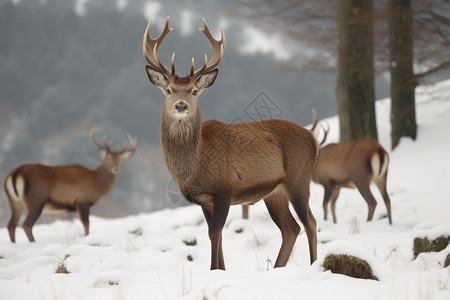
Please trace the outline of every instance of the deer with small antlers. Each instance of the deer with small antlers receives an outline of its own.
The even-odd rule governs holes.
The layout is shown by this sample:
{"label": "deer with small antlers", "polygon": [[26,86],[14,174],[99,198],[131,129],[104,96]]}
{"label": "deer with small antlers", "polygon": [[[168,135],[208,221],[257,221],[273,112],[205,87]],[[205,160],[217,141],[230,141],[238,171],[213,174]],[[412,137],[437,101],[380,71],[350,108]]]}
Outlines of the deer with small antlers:
{"label": "deer with small antlers", "polygon": [[[368,138],[360,138],[347,142],[329,144],[320,148],[319,153],[314,170],[312,180],[324,187],[324,197],[323,201],[324,219],[327,220],[328,210],[328,206],[331,202],[331,210],[334,224],[337,220],[335,209],[336,202],[341,188],[357,188],[367,203],[368,207],[368,213],[367,222],[372,220],[377,203],[370,189],[370,184],[374,182],[381,194],[385,203],[387,210],[389,223],[392,224],[391,205],[389,196],[386,187],[389,160],[389,156],[386,150],[375,140]],[[323,138],[320,144],[321,145],[325,142],[329,129],[325,129]]]}
{"label": "deer with small antlers", "polygon": [[263,198],[271,217],[281,231],[282,244],[274,267],[285,267],[301,228],[288,209],[291,202],[305,229],[309,246],[310,260],[312,264],[317,257],[316,221],[309,206],[309,187],[318,150],[317,140],[310,131],[290,121],[273,119],[256,122],[239,124],[228,124],[213,120],[202,122],[197,98],[203,90],[209,87],[214,83],[218,73],[217,67],[222,58],[226,43],[225,36],[221,28],[221,40],[215,40],[203,18],[204,28],[199,29],[208,39],[213,49],[212,58],[208,60],[206,54],[203,66],[195,71],[193,58],[189,76],[182,77],[176,76],[173,55],[170,70],[162,64],[158,56],[158,51],[163,40],[171,30],[168,16],[162,33],[156,39],[149,36],[151,20],[146,28],[143,39],[143,54],[148,63],[146,70],[149,80],[163,91],[166,97],[161,114],[160,137],[165,163],[171,175],[177,183],[181,192],[188,201],[200,205],[208,226],[208,232],[211,244],[211,269],[225,269],[222,247],[222,232],[228,213],[230,205],[253,204]]}
{"label": "deer with small antlers", "polygon": [[32,231],[33,226],[43,211],[52,212],[72,212],[77,211],[84,227],[85,234],[89,235],[89,209],[97,203],[99,199],[109,193],[115,185],[122,161],[130,157],[134,152],[137,143],[137,139],[128,134],[125,146],[122,150],[114,152],[110,148],[105,135],[101,144],[97,142],[94,135],[98,128],[94,127],[90,132],[91,141],[98,147],[98,154],[103,160],[102,164],[94,170],[88,169],[80,165],[49,166],[38,164],[29,164],[20,166],[9,174],[5,180],[5,190],[8,197],[12,213],[8,226],[9,233],[11,242],[15,242],[15,230],[23,210],[27,207],[28,213],[23,224],[23,228],[30,243],[35,241]]}

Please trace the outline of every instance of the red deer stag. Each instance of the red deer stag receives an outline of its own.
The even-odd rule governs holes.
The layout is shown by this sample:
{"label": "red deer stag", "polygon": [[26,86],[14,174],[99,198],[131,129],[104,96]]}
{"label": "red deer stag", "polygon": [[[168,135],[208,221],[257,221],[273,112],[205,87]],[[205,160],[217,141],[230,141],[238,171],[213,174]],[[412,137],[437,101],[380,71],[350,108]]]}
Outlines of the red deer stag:
{"label": "red deer stag", "polygon": [[163,40],[171,30],[168,16],[162,33],[156,39],[149,36],[151,20],[146,28],[143,39],[143,54],[149,64],[145,67],[149,80],[156,86],[161,88],[166,97],[162,110],[160,129],[160,137],[166,166],[186,199],[201,206],[208,226],[208,232],[211,243],[211,269],[225,269],[222,247],[222,232],[228,213],[230,205],[251,204],[263,199],[273,220],[282,232],[282,243],[275,265],[281,267],[286,265],[300,229],[290,212],[288,204],[291,202],[305,228],[308,240],[311,264],[316,260],[317,252],[316,221],[309,207],[309,190],[312,173],[318,150],[318,145],[313,133],[294,123],[283,120],[270,120],[241,124],[228,124],[213,120],[202,122],[197,99],[201,92],[213,84],[218,73],[217,66],[222,58],[226,42],[223,30],[221,40],[215,40],[203,18],[204,29],[198,29],[207,37],[213,49],[213,53],[209,62],[205,54],[205,62],[201,68],[194,70],[193,59],[189,76],[183,77],[176,76],[173,55],[170,70],[161,63],[158,56],[158,50]]}
{"label": "red deer stag", "polygon": [[111,151],[104,135],[102,144],[96,141],[94,135],[98,128],[93,127],[90,133],[90,137],[94,144],[98,146],[98,154],[103,160],[102,164],[94,171],[77,164],[61,166],[49,166],[38,164],[29,164],[20,166],[9,174],[5,180],[5,189],[11,207],[12,215],[7,227],[9,232],[11,242],[15,243],[15,230],[24,208],[28,209],[28,214],[23,224],[23,228],[30,242],[35,242],[32,232],[32,227],[43,211],[56,212],[70,212],[77,211],[84,226],[85,235],[89,234],[89,208],[96,204],[100,198],[106,195],[115,185],[120,168],[121,161],[130,157],[134,152],[137,143],[137,139],[128,134],[124,149],[116,152]]}
{"label": "red deer stag", "polygon": [[[319,153],[314,170],[312,180],[317,183],[322,185],[325,189],[323,202],[324,218],[327,221],[328,205],[331,201],[331,210],[333,218],[333,223],[337,222],[335,207],[336,202],[341,188],[357,188],[367,203],[368,207],[368,221],[372,220],[377,203],[370,189],[370,184],[375,183],[383,198],[387,209],[389,223],[392,224],[391,208],[389,196],[386,187],[389,159],[387,151],[375,140],[368,138],[359,138],[352,141],[336,144],[329,144],[319,149]],[[329,130],[325,130],[325,135],[320,144],[323,145]]]}

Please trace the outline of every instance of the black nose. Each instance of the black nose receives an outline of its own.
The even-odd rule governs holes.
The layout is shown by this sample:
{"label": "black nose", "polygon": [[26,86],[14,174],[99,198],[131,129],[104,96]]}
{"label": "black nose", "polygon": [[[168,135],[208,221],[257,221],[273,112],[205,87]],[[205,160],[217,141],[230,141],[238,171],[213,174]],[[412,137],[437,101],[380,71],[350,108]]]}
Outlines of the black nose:
{"label": "black nose", "polygon": [[180,113],[185,111],[187,107],[187,104],[183,103],[177,103],[175,106],[178,112],[180,112]]}

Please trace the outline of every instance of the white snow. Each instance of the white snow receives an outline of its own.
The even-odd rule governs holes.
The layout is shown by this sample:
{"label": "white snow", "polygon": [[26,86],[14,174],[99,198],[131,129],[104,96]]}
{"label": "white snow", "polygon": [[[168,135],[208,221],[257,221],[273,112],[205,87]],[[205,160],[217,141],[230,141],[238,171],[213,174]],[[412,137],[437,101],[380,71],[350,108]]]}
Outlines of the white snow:
{"label": "white snow", "polygon": [[[200,207],[195,206],[166,210],[118,219],[91,218],[91,235],[85,238],[80,220],[54,222],[33,227],[37,243],[28,243],[22,228],[17,229],[17,244],[10,244],[6,228],[0,228],[0,299],[65,299],[209,299],[401,299],[450,299],[450,268],[443,269],[444,258],[450,251],[450,246],[438,253],[426,253],[413,260],[413,239],[418,236],[436,237],[443,234],[449,235],[450,189],[450,133],[450,80],[431,87],[417,89],[417,102],[418,137],[415,142],[405,138],[394,152],[390,151],[389,99],[378,101],[376,106],[380,142],[390,153],[388,188],[392,202],[393,226],[388,224],[385,207],[380,194],[374,188],[374,194],[378,201],[373,223],[366,222],[367,205],[356,190],[342,190],[336,208],[338,224],[323,221],[322,201],[323,191],[322,186],[311,184],[311,206],[318,223],[318,261],[310,267],[306,237],[302,230],[286,268],[272,269],[281,241],[280,234],[261,202],[251,207],[249,220],[241,220],[241,207],[232,207],[223,234],[223,246],[227,271],[210,271],[210,246],[207,230]],[[358,256],[370,262],[379,281],[357,279],[324,271],[321,265],[327,253],[340,253]],[[326,119],[331,128],[328,142],[337,141],[337,118]],[[70,274],[56,274],[55,270],[63,264]]]}

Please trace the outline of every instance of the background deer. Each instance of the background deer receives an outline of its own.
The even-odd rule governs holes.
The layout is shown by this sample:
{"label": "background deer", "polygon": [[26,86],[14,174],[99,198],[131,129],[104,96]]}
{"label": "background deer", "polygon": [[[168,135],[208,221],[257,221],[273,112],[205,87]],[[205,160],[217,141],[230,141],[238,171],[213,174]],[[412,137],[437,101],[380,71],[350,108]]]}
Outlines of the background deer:
{"label": "background deer", "polygon": [[28,214],[23,224],[24,230],[30,242],[35,242],[32,232],[32,227],[43,211],[64,212],[70,212],[77,211],[84,226],[85,235],[89,235],[89,208],[97,203],[99,199],[109,193],[115,185],[120,168],[121,161],[130,157],[135,151],[137,139],[128,134],[124,149],[116,152],[111,151],[105,135],[101,144],[96,141],[94,135],[98,128],[93,127],[90,133],[90,137],[94,144],[98,146],[98,154],[103,160],[102,164],[94,171],[77,164],[61,166],[49,166],[38,164],[29,164],[20,166],[9,174],[5,180],[5,190],[9,200],[12,214],[8,226],[11,242],[15,242],[15,230],[23,210],[28,208]]}
{"label": "background deer", "polygon": [[[370,189],[370,184],[375,183],[383,198],[387,209],[389,223],[392,224],[391,208],[389,196],[387,192],[386,185],[389,161],[389,157],[387,152],[377,141],[367,138],[361,138],[348,142],[336,144],[330,144],[320,148],[313,174],[313,181],[324,186],[325,193],[323,202],[324,218],[327,221],[328,205],[331,201],[331,210],[333,218],[333,223],[337,222],[335,207],[336,202],[341,188],[357,188],[367,203],[368,207],[368,221],[372,220],[377,203]],[[328,130],[325,130],[325,135],[320,144],[325,142]]]}
{"label": "background deer", "polygon": [[227,217],[230,205],[252,204],[263,198],[271,217],[282,232],[282,244],[274,267],[285,266],[300,230],[299,226],[291,214],[288,204],[292,204],[305,228],[308,240],[311,264],[316,260],[317,252],[316,221],[309,207],[309,190],[312,173],[318,150],[317,140],[310,131],[292,122],[281,120],[270,120],[241,124],[227,124],[214,120],[202,122],[197,99],[201,92],[213,84],[218,74],[216,67],[222,58],[226,43],[225,36],[221,29],[222,40],[215,40],[203,18],[204,29],[198,29],[207,37],[213,49],[213,54],[209,62],[205,53],[205,62],[201,68],[194,70],[193,59],[189,76],[179,78],[175,73],[173,54],[170,70],[161,63],[158,56],[158,50],[163,40],[171,30],[168,16],[162,33],[154,39],[149,36],[151,20],[145,31],[143,41],[143,54],[149,64],[146,69],[149,80],[163,91],[166,97],[162,110],[160,129],[160,137],[166,166],[186,199],[201,206],[208,226],[208,231],[211,244],[211,269],[225,269],[222,247],[222,230]]}

